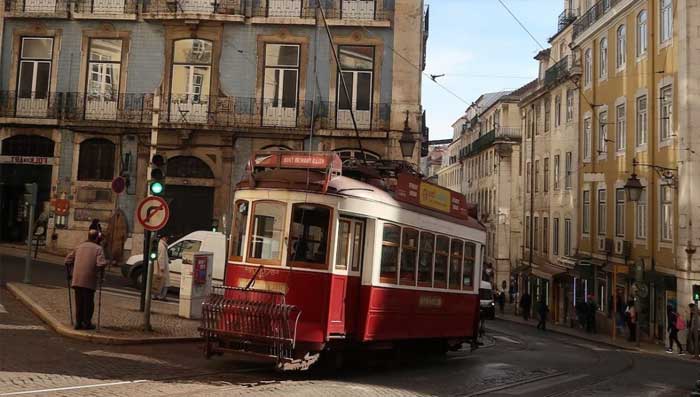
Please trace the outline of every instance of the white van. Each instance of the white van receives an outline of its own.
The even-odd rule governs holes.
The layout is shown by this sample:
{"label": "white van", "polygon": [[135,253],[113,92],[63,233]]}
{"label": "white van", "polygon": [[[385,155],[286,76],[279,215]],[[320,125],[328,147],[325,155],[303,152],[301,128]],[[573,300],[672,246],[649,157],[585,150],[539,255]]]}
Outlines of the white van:
{"label": "white van", "polygon": [[[226,242],[225,235],[221,233],[208,231],[195,231],[170,244],[168,250],[170,261],[170,287],[179,288],[182,264],[182,258],[184,253],[192,253],[200,251],[212,252],[214,263],[212,279],[213,284],[223,284],[223,280],[226,254],[225,256]],[[121,270],[124,277],[129,278],[135,286],[140,287],[143,282],[144,267],[143,266],[143,254],[131,256],[122,266]]]}
{"label": "white van", "polygon": [[480,314],[482,318],[487,319],[495,319],[495,304],[492,283],[482,280],[480,284],[479,294],[480,300]]}

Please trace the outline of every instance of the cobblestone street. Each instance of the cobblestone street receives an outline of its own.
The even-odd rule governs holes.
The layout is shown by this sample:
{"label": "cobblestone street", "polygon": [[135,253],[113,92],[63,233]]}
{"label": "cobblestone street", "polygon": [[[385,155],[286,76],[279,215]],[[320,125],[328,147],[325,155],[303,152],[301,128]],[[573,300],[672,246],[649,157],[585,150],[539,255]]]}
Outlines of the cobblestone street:
{"label": "cobblestone street", "polygon": [[0,351],[0,396],[24,395],[51,396],[155,396],[188,395],[215,396],[238,395],[264,396],[273,395],[298,396],[390,396],[550,395],[665,396],[686,395],[695,381],[697,365],[693,362],[618,350],[611,347],[556,334],[541,334],[531,327],[500,321],[489,323],[489,334],[494,343],[471,353],[467,350],[451,353],[445,358],[412,357],[397,363],[383,354],[355,360],[339,371],[328,373],[316,371],[278,374],[262,364],[236,360],[231,354],[205,361],[198,343],[127,346],[108,346],[68,339],[51,332],[6,290],[1,290],[0,333],[3,342]]}

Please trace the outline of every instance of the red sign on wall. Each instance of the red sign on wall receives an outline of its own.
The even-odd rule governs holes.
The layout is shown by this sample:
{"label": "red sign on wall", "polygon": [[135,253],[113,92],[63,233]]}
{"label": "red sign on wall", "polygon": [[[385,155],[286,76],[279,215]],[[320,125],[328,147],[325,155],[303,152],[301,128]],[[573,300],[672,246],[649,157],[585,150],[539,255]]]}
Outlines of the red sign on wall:
{"label": "red sign on wall", "polygon": [[428,182],[422,181],[420,177],[409,174],[400,174],[398,177],[398,184],[396,190],[396,199],[426,208],[446,213],[459,218],[468,219],[468,206],[464,195]]}

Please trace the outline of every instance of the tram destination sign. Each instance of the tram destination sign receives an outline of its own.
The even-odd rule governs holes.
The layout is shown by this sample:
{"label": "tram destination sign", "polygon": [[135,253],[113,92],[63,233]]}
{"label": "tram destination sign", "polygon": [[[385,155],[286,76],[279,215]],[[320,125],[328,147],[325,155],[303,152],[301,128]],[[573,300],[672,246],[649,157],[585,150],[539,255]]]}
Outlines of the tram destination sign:
{"label": "tram destination sign", "polygon": [[28,156],[14,155],[0,155],[0,164],[13,164],[36,165],[52,165],[54,162],[54,158],[52,157]]}
{"label": "tram destination sign", "polygon": [[253,162],[254,167],[259,168],[281,168],[304,169],[330,169],[335,172],[339,172],[342,168],[342,162],[337,154],[325,152],[260,152],[256,153]]}
{"label": "tram destination sign", "polygon": [[468,212],[466,199],[463,195],[459,193],[422,180],[418,177],[410,174],[400,174],[398,177],[398,184],[396,190],[396,199],[400,201],[406,202],[423,207],[449,214],[456,217],[464,219],[468,219]]}

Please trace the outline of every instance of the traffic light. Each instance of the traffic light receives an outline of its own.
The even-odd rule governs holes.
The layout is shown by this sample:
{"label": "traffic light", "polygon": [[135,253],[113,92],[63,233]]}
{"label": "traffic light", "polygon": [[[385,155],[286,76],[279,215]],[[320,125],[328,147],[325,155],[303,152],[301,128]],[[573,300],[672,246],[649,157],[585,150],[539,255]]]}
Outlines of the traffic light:
{"label": "traffic light", "polygon": [[149,185],[149,194],[156,196],[162,195],[164,190],[165,175],[165,167],[166,161],[164,156],[159,154],[154,154],[151,160],[151,169]]}
{"label": "traffic light", "polygon": [[24,201],[33,206],[36,205],[37,199],[38,185],[35,183],[25,183],[25,186]]}
{"label": "traffic light", "polygon": [[152,238],[150,243],[149,252],[149,260],[152,261],[156,261],[158,257],[158,250],[159,242],[157,238]]}
{"label": "traffic light", "polygon": [[700,285],[693,285],[692,291],[693,295],[693,301],[700,301]]}

